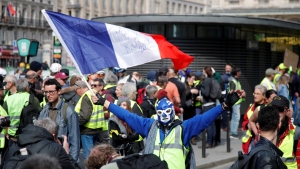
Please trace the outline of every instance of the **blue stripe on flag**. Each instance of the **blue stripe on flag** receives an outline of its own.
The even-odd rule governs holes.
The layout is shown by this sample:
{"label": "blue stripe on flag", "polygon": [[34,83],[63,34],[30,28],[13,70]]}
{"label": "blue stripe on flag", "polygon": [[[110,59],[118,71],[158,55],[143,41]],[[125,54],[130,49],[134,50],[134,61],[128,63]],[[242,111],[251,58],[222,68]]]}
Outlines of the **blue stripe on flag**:
{"label": "blue stripe on flag", "polygon": [[114,66],[119,67],[114,50],[113,46],[108,33],[106,27],[104,23],[81,19],[72,17],[58,13],[46,11],[70,51],[77,63],[83,75],[84,74],[90,74],[98,71],[104,68],[110,67]]}

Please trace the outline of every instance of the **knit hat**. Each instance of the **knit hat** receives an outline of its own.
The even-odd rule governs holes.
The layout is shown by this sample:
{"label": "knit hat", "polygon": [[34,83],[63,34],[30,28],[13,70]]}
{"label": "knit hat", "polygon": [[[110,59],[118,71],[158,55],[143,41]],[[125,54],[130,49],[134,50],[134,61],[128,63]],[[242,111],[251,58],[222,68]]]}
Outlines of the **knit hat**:
{"label": "knit hat", "polygon": [[36,61],[34,61],[30,63],[30,70],[32,70],[36,72],[42,69],[42,64]]}
{"label": "knit hat", "polygon": [[122,104],[120,103],[126,102],[130,104],[130,99],[126,97],[122,96],[118,98],[117,105],[119,106]]}
{"label": "knit hat", "polygon": [[147,75],[147,79],[151,81],[152,81],[152,82],[157,80],[157,72],[153,70],[150,70]]}
{"label": "knit hat", "polygon": [[203,72],[199,71],[196,71],[195,74],[195,78],[198,79],[202,76],[203,76]]}

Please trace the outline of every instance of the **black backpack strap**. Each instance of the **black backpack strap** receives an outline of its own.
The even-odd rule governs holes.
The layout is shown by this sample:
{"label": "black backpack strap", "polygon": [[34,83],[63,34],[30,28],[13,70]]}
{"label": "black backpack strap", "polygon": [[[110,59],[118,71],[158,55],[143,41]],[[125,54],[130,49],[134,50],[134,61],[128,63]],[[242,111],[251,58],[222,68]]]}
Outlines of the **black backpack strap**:
{"label": "black backpack strap", "polygon": [[34,94],[30,93],[29,102],[30,104],[34,104],[34,96],[35,98]]}
{"label": "black backpack strap", "polygon": [[37,143],[38,144],[33,145],[33,147],[31,146],[30,148],[26,147],[28,151],[30,151],[31,154],[35,154],[35,153],[37,154],[47,145],[53,142],[49,140],[43,140]]}
{"label": "black backpack strap", "polygon": [[249,152],[251,153],[246,156],[243,156],[246,158],[243,158],[240,160],[238,164],[239,164],[238,167],[239,169],[243,168],[250,159],[256,154],[261,151],[271,151],[271,149],[267,146],[258,146],[260,147],[256,147]]}

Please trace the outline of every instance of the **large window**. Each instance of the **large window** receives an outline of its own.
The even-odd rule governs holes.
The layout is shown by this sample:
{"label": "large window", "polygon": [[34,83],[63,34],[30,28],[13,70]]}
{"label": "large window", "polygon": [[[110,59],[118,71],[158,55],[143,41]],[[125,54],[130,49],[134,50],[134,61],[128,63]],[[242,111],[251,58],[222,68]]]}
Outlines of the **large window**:
{"label": "large window", "polygon": [[165,36],[169,37],[173,37],[190,38],[195,37],[195,26],[193,25],[185,25],[175,24],[173,25],[167,25],[167,35]]}
{"label": "large window", "polygon": [[164,35],[165,28],[164,25],[143,25],[142,28],[143,28],[142,31],[146,33],[155,34],[160,34]]}
{"label": "large window", "polygon": [[197,29],[197,37],[202,38],[222,38],[222,27],[220,26],[198,26]]}

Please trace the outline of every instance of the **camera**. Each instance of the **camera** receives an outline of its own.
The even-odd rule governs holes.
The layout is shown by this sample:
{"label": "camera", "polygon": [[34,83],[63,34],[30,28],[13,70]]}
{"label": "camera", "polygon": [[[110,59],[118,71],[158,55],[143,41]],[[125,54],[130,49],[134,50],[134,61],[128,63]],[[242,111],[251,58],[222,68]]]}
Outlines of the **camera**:
{"label": "camera", "polygon": [[10,118],[8,115],[7,117],[1,118],[0,121],[0,125],[2,128],[9,127],[10,123]]}

